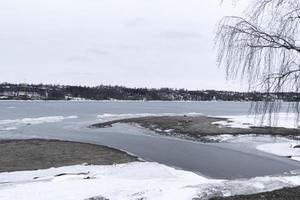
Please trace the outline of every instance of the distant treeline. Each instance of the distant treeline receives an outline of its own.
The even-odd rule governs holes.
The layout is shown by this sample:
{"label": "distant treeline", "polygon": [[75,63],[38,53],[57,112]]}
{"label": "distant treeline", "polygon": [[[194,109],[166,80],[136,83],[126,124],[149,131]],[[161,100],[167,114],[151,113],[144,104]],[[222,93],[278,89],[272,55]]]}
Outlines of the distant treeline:
{"label": "distant treeline", "polygon": [[234,101],[256,101],[277,100],[281,100],[291,102],[299,101],[300,97],[299,93],[273,93],[271,94],[255,92],[236,92],[228,91],[206,90],[191,90],[179,89],[163,88],[159,89],[139,88],[130,88],[119,86],[108,86],[102,85],[94,87],[64,85],[24,84],[18,84],[2,83],[0,86],[0,100],[67,100],[78,99],[101,100],[142,100],[149,101],[153,100],[168,101],[209,101],[213,100]]}

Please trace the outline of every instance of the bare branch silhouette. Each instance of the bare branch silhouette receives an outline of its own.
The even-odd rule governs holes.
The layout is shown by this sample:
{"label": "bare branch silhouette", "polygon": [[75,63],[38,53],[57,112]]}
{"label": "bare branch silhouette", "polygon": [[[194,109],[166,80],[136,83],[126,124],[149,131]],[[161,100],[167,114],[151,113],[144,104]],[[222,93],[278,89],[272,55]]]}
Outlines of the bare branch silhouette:
{"label": "bare branch silhouette", "polygon": [[[250,0],[250,4],[246,12],[243,17],[231,16],[222,18],[217,28],[216,43],[218,50],[217,60],[220,66],[225,67],[227,78],[232,79],[247,79],[249,86],[249,90],[265,92],[270,98],[262,104],[253,107],[256,112],[264,114],[267,113],[273,113],[280,109],[280,104],[272,98],[272,94],[280,92],[299,92],[300,84],[300,29],[299,25],[300,21],[300,0]],[[295,111],[299,111],[299,105],[297,103],[292,106]]]}

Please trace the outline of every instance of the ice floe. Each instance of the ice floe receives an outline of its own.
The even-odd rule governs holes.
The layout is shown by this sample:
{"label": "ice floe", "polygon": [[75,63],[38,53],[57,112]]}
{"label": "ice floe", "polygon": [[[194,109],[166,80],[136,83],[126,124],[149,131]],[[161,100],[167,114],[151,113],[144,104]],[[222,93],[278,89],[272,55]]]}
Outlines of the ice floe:
{"label": "ice floe", "polygon": [[47,117],[29,118],[16,119],[0,120],[0,131],[6,131],[15,130],[22,126],[27,125],[34,125],[46,123],[53,123],[58,122],[69,119],[75,119],[79,117],[75,116],[49,116]]}

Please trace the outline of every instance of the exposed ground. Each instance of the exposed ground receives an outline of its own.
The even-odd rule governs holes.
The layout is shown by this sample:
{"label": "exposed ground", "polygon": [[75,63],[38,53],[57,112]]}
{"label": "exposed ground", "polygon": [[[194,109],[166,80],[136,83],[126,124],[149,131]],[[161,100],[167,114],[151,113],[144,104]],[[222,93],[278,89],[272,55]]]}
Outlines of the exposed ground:
{"label": "exposed ground", "polygon": [[209,200],[299,200],[300,198],[300,187],[296,187],[294,188],[286,188],[279,190],[274,191],[272,192],[268,192],[251,195],[243,195],[231,197],[221,198],[212,198]]}
{"label": "exposed ground", "polygon": [[28,170],[45,169],[53,167],[57,167],[73,165],[86,163],[98,165],[110,165],[138,161],[138,158],[116,149],[103,146],[73,142],[53,140],[44,140],[35,139],[31,140],[10,140],[0,141],[0,172],[7,172]]}
{"label": "exposed ground", "polygon": [[145,117],[116,120],[108,122],[91,125],[91,127],[98,128],[103,128],[111,126],[117,123],[122,123],[137,124],[141,126],[152,130],[159,134],[163,135],[174,136],[205,142],[213,142],[206,136],[214,136],[226,134],[235,135],[245,135],[249,134],[264,135],[269,135],[291,137],[300,135],[300,130],[298,129],[277,128],[263,127],[253,127],[249,129],[222,127],[211,123],[224,120],[224,118],[218,118],[202,116],[152,116],[150,117]]}

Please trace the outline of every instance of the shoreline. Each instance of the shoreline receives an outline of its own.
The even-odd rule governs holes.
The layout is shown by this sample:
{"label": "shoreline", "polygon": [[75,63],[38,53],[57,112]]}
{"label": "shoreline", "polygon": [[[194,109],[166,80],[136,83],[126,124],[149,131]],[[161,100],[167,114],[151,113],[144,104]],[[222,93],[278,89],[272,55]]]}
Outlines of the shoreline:
{"label": "shoreline", "polygon": [[235,128],[223,126],[214,123],[219,121],[230,120],[226,118],[212,117],[200,115],[198,116],[191,116],[184,115],[180,116],[150,116],[130,118],[120,119],[104,122],[93,124],[88,127],[93,128],[106,128],[118,123],[123,123],[137,125],[155,132],[160,135],[165,136],[177,137],[183,139],[191,140],[201,142],[219,142],[220,140],[219,136],[226,135],[238,136],[239,135],[260,135],[281,136],[283,137],[297,139],[296,137],[300,136],[300,130],[298,129],[287,128],[277,127],[260,127],[254,126],[250,128]]}
{"label": "shoreline", "polygon": [[[208,199],[210,200],[298,200],[300,197],[300,187],[294,187],[290,188],[285,188],[268,192],[259,193],[255,194],[247,195],[240,195],[228,197],[216,197]],[[198,200],[196,198],[192,200]]]}
{"label": "shoreline", "polygon": [[[237,101],[231,100],[233,101],[217,100],[198,100],[200,101],[192,100],[170,100],[165,100],[167,101],[161,100],[96,100],[92,99],[76,100],[67,100],[61,99],[57,100],[53,99],[49,100],[39,99],[33,100],[25,100],[19,99],[21,100],[7,99],[0,99],[0,102],[10,102],[8,101],[15,102],[19,102],[17,101],[24,102],[29,102],[33,101],[40,102],[58,101],[73,102],[77,102],[75,101],[82,102],[122,102],[149,102],[160,103],[167,102],[182,103],[180,102],[187,103],[206,102],[231,102],[250,103],[258,103],[260,102],[252,101],[241,101],[235,100]],[[289,102],[284,102],[287,103],[291,103]]]}

